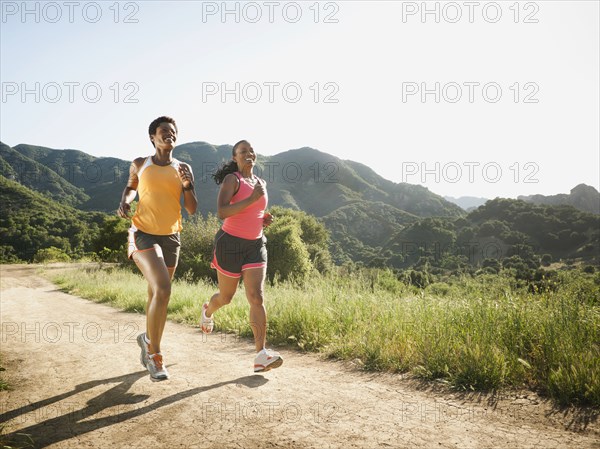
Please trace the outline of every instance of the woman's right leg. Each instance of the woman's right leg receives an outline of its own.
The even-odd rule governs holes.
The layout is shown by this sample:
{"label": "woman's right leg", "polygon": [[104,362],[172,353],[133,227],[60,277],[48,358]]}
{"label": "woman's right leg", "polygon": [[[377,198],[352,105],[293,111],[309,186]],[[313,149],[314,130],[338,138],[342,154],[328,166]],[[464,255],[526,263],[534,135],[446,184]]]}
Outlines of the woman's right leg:
{"label": "woman's right leg", "polygon": [[240,279],[227,276],[217,270],[219,292],[215,293],[211,298],[208,304],[208,308],[206,309],[205,314],[207,317],[211,317],[214,313],[222,307],[230,303],[238,287]]}
{"label": "woman's right leg", "polygon": [[147,335],[150,341],[149,347],[150,353],[160,353],[160,344],[167,317],[167,307],[170,299],[171,291],[171,277],[163,259],[153,250],[147,250],[145,251],[136,251],[133,255],[133,259],[144,276],[148,283],[148,302],[146,314],[147,316]]}

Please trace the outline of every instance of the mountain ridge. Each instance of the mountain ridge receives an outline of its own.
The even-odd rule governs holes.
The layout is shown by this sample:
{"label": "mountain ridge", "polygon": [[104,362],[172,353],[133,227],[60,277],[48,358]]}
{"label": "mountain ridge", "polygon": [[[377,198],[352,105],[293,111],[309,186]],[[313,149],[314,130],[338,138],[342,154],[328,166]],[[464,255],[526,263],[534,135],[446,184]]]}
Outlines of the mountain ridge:
{"label": "mountain ridge", "polygon": [[[591,217],[584,217],[569,206],[560,211],[524,207],[524,202],[517,200],[497,203],[499,199],[488,200],[468,214],[459,206],[419,185],[393,182],[382,177],[366,165],[350,160],[345,160],[311,147],[300,147],[269,156],[259,156],[255,173],[267,181],[270,207],[277,205],[304,211],[319,218],[330,232],[332,255],[337,264],[351,260],[403,268],[409,263],[418,263],[419,259],[413,249],[430,240],[445,245],[471,241],[485,244],[487,239],[501,237],[504,250],[516,251],[519,245],[538,241],[535,230],[510,217],[515,214],[520,215],[519,220],[538,220],[540,229],[546,219],[562,222],[559,227],[548,227],[548,238],[537,246],[542,249],[558,248],[554,253],[557,257],[573,254],[560,246],[564,241],[584,250],[589,255],[598,237],[589,228]],[[128,178],[130,161],[109,157],[96,157],[78,150],[61,150],[24,144],[11,147],[0,143],[0,174],[53,200],[85,212],[102,211],[114,214]],[[173,156],[193,167],[200,214],[205,215],[215,212],[219,187],[211,177],[218,167],[231,158],[232,145],[214,145],[200,140],[178,145]],[[578,185],[572,192],[586,197],[598,193],[593,187]],[[493,214],[481,223],[475,218],[491,209]],[[585,221],[587,228],[571,222],[575,219]],[[22,176],[22,167],[26,167],[29,178]],[[523,230],[511,232],[511,226]]]}
{"label": "mountain ridge", "polygon": [[569,194],[544,195],[538,194],[526,196],[518,196],[518,199],[538,205],[551,205],[555,206],[562,205],[567,205],[572,206],[580,210],[596,214],[600,214],[600,192],[594,187],[581,183],[571,189]]}

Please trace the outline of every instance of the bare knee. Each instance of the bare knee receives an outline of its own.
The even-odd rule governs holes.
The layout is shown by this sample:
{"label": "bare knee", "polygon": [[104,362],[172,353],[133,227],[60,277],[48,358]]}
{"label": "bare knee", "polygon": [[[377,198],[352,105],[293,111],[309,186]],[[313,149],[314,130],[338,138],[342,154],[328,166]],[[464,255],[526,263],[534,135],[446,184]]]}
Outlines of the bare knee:
{"label": "bare knee", "polygon": [[168,302],[170,298],[171,292],[171,284],[169,283],[160,283],[152,287],[152,289],[154,294],[154,298],[155,298],[159,301],[163,301]]}
{"label": "bare knee", "polygon": [[248,300],[251,305],[255,305],[259,306],[263,305],[264,299],[264,295],[262,289],[253,289],[251,290],[247,290],[246,294]]}

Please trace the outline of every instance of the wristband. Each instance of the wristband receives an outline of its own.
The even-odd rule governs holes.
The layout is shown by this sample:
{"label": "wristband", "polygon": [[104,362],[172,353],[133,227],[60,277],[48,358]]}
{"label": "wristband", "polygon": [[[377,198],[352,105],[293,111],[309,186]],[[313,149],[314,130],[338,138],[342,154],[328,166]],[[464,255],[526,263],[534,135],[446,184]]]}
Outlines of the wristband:
{"label": "wristband", "polygon": [[189,191],[194,190],[194,185],[190,183],[190,186],[186,188],[187,187],[182,187],[182,190],[185,191]]}

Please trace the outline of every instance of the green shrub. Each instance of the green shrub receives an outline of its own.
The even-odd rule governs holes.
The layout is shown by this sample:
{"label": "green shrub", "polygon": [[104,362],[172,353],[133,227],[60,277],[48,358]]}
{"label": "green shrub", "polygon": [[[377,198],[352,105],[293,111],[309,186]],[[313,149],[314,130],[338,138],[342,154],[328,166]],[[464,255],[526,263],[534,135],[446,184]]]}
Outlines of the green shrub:
{"label": "green shrub", "polygon": [[97,253],[97,257],[100,261],[104,262],[113,263],[125,263],[127,260],[127,250],[124,243],[120,248],[116,249],[112,249],[105,247]]}
{"label": "green shrub", "polygon": [[184,221],[181,236],[181,248],[179,264],[176,273],[177,278],[184,276],[195,281],[202,278],[208,278],[216,281],[216,271],[210,267],[213,255],[214,238],[216,233],[220,228],[221,222],[215,215],[209,214],[206,218],[196,215],[189,219]]}
{"label": "green shrub", "polygon": [[20,261],[13,246],[9,245],[0,245],[0,263],[19,263]]}
{"label": "green shrub", "polygon": [[289,217],[283,217],[275,221],[266,231],[268,258],[267,276],[272,283],[276,277],[283,281],[292,278],[300,282],[303,281],[310,272],[312,268],[307,248],[301,238],[302,231],[298,223]]}
{"label": "green shrub", "polygon": [[333,264],[332,257],[329,248],[329,233],[323,224],[315,217],[303,211],[286,208],[279,206],[275,206],[269,210],[275,219],[275,223],[283,219],[290,219],[298,224],[301,230],[300,237],[308,252],[310,261],[313,267],[320,273],[325,273],[333,268]]}
{"label": "green shrub", "polygon": [[405,282],[409,284],[417,287],[422,289],[426,287],[431,283],[433,279],[430,273],[426,271],[413,270],[409,270],[404,276]]}
{"label": "green shrub", "polygon": [[58,248],[54,247],[51,247],[38,250],[33,259],[34,262],[39,263],[62,262],[67,262],[71,260],[71,257],[62,250]]}

